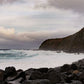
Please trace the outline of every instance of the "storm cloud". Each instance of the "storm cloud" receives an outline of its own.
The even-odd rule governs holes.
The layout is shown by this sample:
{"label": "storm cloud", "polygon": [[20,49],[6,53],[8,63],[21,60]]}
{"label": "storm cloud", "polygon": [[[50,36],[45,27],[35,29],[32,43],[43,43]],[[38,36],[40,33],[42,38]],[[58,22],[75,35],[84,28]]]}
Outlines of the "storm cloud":
{"label": "storm cloud", "polygon": [[68,35],[72,34],[76,31],[74,30],[75,31],[70,30],[66,31],[68,30],[60,30],[60,29],[57,31],[51,31],[53,32],[49,31],[42,31],[36,32],[38,31],[34,32],[21,32],[17,33],[14,28],[8,28],[0,27],[0,48],[4,49],[3,48],[19,49],[38,49],[38,48],[43,41],[47,39],[49,39],[53,37],[54,38],[63,37],[64,35],[64,37]]}
{"label": "storm cloud", "polygon": [[83,9],[84,8],[83,5],[84,1],[82,0],[73,0],[75,1],[69,0],[71,1],[63,0],[0,0],[0,35],[0,48],[4,48],[19,49],[34,49],[38,48],[43,41],[47,39],[56,38],[64,37],[68,35],[70,35],[78,31],[84,26],[84,22]]}
{"label": "storm cloud", "polygon": [[84,13],[84,0],[48,0],[50,6],[56,7],[59,8],[66,9],[69,10],[67,9],[72,10],[76,12],[83,13]]}

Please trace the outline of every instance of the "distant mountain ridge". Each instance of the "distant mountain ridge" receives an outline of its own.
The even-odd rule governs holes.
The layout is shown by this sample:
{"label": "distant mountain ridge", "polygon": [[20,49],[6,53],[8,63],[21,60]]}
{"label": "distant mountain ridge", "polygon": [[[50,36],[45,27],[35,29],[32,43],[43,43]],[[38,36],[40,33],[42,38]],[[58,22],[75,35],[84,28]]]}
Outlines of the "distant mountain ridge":
{"label": "distant mountain ridge", "polygon": [[46,40],[40,45],[39,49],[44,50],[56,50],[70,52],[84,52],[84,29],[83,27],[80,31],[74,34],[63,38],[51,39]]}

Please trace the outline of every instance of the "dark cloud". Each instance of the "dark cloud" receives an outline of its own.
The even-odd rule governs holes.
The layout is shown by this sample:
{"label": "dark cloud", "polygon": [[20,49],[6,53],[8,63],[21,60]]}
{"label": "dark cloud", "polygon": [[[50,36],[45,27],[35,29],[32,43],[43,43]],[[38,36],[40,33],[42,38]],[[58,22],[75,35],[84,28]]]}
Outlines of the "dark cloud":
{"label": "dark cloud", "polygon": [[9,28],[9,29],[4,28],[0,28],[0,48],[3,48],[1,49],[5,48],[10,49],[8,48],[13,49],[35,49],[39,48],[40,45],[44,40],[53,38],[64,37],[68,35],[72,34],[77,31],[68,30],[68,31],[63,30],[53,31],[44,31],[34,32],[30,32],[16,33],[14,29]]}
{"label": "dark cloud", "polygon": [[48,0],[50,6],[52,6],[60,8],[73,10],[73,11],[77,12],[81,13],[79,12],[84,13],[84,0]]}

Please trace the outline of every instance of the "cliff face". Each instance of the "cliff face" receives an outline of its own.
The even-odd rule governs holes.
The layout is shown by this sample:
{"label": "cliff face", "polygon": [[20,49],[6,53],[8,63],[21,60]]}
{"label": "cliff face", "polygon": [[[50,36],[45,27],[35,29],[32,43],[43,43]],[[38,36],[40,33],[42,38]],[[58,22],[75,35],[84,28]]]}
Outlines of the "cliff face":
{"label": "cliff face", "polygon": [[68,52],[84,52],[84,28],[82,29],[78,32],[72,35],[68,36],[64,38],[50,39],[47,40],[43,42],[39,48],[39,49],[44,50],[59,50],[60,52],[60,50]]}

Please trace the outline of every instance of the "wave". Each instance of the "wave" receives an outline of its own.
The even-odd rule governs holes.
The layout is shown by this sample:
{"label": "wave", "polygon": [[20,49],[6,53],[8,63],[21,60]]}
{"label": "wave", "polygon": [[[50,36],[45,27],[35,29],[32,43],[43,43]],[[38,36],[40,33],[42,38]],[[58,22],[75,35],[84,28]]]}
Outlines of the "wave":
{"label": "wave", "polygon": [[65,52],[58,53],[55,51],[49,51],[35,50],[9,50],[3,51],[5,50],[0,50],[0,68],[3,69],[8,66],[15,66],[18,70],[19,68],[21,69],[25,69],[23,70],[30,68],[46,67],[53,67],[60,66],[66,63],[71,63],[80,59],[83,59],[84,58],[84,54],[78,54],[80,55],[76,54],[63,53]]}

